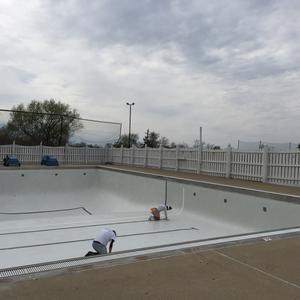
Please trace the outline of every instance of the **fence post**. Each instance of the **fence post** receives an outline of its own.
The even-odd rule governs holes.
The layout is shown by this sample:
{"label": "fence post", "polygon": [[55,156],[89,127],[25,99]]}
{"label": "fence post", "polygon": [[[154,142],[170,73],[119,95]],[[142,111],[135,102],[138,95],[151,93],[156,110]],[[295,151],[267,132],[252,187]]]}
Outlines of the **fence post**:
{"label": "fence post", "polygon": [[101,161],[101,164],[105,164],[105,148],[99,148]]}
{"label": "fence post", "polygon": [[266,183],[268,180],[268,153],[269,151],[268,146],[265,145],[263,149],[262,164],[262,182]]}
{"label": "fence post", "polygon": [[160,146],[159,151],[159,169],[163,168],[162,167],[163,152],[163,148],[161,144]]}
{"label": "fence post", "polygon": [[105,145],[104,152],[104,163],[105,165],[108,161],[107,162],[108,157],[107,159],[108,154],[107,156],[108,152],[108,147],[109,146]]}
{"label": "fence post", "polygon": [[43,144],[41,140],[40,145],[40,163],[42,161],[43,155]]}
{"label": "fence post", "polygon": [[136,146],[132,145],[131,150],[131,165],[134,166],[134,147]]}
{"label": "fence post", "polygon": [[200,143],[198,148],[197,163],[197,174],[200,174],[201,173],[202,157],[202,143]]}
{"label": "fence post", "polygon": [[85,163],[87,166],[88,162],[88,147],[86,143],[85,148],[84,156],[85,158]]}
{"label": "fence post", "polygon": [[109,163],[113,164],[114,163],[113,159],[114,161],[113,149],[114,149],[113,145],[110,145],[109,148],[110,158],[109,159]]}
{"label": "fence post", "polygon": [[179,148],[177,144],[176,146],[176,167],[175,168],[177,172],[179,169]]}
{"label": "fence post", "polygon": [[120,164],[123,165],[123,158],[124,148],[122,143],[120,150]]}
{"label": "fence post", "polygon": [[232,149],[231,146],[228,146],[226,150],[226,178],[230,178],[231,168],[232,153]]}
{"label": "fence post", "polygon": [[68,157],[68,152],[69,154],[68,148],[68,144],[66,144],[64,148],[64,163],[67,164],[69,162]]}
{"label": "fence post", "polygon": [[147,144],[145,144],[144,153],[144,167],[147,168],[148,156],[148,148]]}
{"label": "fence post", "polygon": [[12,155],[16,155],[16,146],[15,141],[13,141],[12,148]]}

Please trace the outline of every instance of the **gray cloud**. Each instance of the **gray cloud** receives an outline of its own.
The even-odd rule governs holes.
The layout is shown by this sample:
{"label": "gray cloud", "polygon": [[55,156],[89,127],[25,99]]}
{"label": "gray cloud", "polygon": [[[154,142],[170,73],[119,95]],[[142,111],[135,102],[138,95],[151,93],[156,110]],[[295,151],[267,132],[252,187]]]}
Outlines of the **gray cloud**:
{"label": "gray cloud", "polygon": [[[69,102],[94,118],[111,118],[127,122],[126,108],[121,109],[126,99],[136,99],[135,118],[137,131],[144,132],[152,123],[166,136],[173,140],[192,142],[199,125],[206,126],[211,139],[215,139],[224,144],[240,138],[253,137],[266,134],[268,139],[298,138],[291,130],[299,118],[300,110],[297,100],[299,93],[300,69],[300,22],[298,16],[300,1],[258,1],[251,0],[235,1],[139,0],[91,0],[87,2],[67,0],[53,1],[27,1],[22,7],[12,3],[3,14],[10,22],[0,23],[0,66],[6,66],[0,73],[0,78],[6,82],[0,94],[1,104],[9,97],[15,101],[20,98],[26,99],[55,97]],[[280,137],[270,130],[275,121],[280,128]],[[181,130],[169,124],[173,117]]]}
{"label": "gray cloud", "polygon": [[[280,57],[274,56],[279,49],[283,46],[287,39],[292,48],[287,50],[294,53],[299,64],[298,45],[289,35],[299,37],[299,22],[296,11],[300,8],[300,4],[294,0],[292,6],[285,3],[273,1],[209,1],[152,1],[89,1],[88,5],[78,1],[47,1],[43,8],[47,17],[39,21],[42,27],[49,32],[54,40],[77,37],[84,40],[93,47],[104,47],[121,44],[130,47],[144,48],[145,53],[173,46],[183,55],[185,64],[196,72],[205,70],[229,79],[251,79],[283,73],[290,69],[289,63],[283,64]],[[258,52],[255,57],[246,57],[253,52]],[[285,20],[288,13],[289,21]]]}

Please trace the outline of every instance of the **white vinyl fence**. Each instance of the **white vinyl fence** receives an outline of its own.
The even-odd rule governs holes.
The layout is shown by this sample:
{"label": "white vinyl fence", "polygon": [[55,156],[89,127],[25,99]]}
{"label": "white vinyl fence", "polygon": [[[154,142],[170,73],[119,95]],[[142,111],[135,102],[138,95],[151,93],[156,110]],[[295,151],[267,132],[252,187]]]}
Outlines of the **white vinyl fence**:
{"label": "white vinyl fence", "polygon": [[8,154],[16,155],[22,164],[40,164],[43,155],[50,155],[56,157],[60,164],[82,165],[83,164],[102,164],[109,163],[128,166],[147,167],[195,173],[230,178],[265,182],[277,184],[297,185],[300,186],[300,151],[280,152],[269,151],[267,146],[263,150],[257,151],[241,151],[230,148],[219,150],[203,150],[195,148],[178,148],[172,149],[160,148],[154,149],[146,147],[144,148],[138,148],[134,146],[130,149],[126,148],[108,148],[74,147],[69,146],[61,147],[49,147],[41,145],[35,146],[24,146],[14,144],[10,145],[0,145],[0,157],[2,158]]}
{"label": "white vinyl fence", "polygon": [[240,151],[229,148],[222,150],[203,150],[195,148],[180,148],[170,149],[160,148],[156,149],[148,148],[137,148],[133,146],[131,149],[123,148],[110,148],[108,157],[109,163],[132,166],[158,168],[168,170],[182,171],[215,176],[265,182],[277,184],[300,185],[300,151],[280,152],[269,151],[268,146],[259,151]]}
{"label": "white vinyl fence", "polygon": [[3,158],[7,155],[15,155],[19,160],[23,164],[40,164],[41,160],[44,155],[49,155],[54,157],[58,159],[59,164],[70,164],[74,165],[79,164],[102,164],[106,162],[108,153],[106,148],[79,147],[64,146],[58,147],[50,147],[41,145],[35,146],[25,146],[13,144],[11,145],[0,145],[0,157]]}

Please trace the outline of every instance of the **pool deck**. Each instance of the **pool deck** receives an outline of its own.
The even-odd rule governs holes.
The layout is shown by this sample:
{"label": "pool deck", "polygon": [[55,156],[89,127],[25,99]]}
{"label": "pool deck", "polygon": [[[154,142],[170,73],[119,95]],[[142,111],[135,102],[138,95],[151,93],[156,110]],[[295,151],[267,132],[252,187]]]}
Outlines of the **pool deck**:
{"label": "pool deck", "polygon": [[[0,291],[1,299],[124,299],[249,299],[300,299],[300,235],[269,239],[271,240],[257,240],[246,243],[210,248],[195,248],[153,255],[136,256],[132,258],[107,262],[61,271],[54,271],[31,275],[0,280]],[[178,172],[150,169],[109,166],[111,167],[189,179],[205,181],[254,189],[300,196],[300,187],[294,187],[265,184],[257,182],[237,180]]]}

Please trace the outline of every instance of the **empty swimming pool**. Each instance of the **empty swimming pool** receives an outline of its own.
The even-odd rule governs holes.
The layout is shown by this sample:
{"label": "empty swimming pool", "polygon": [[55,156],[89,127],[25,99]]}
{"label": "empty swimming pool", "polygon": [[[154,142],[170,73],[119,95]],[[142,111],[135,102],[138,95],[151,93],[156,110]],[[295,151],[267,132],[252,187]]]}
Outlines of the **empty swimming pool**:
{"label": "empty swimming pool", "polygon": [[[257,236],[268,236],[279,233],[300,232],[300,198],[284,195],[244,189],[235,187],[147,174],[136,172],[110,170],[109,168],[57,169],[36,169],[0,170],[0,260],[1,270],[29,265],[43,264],[55,261],[75,260],[84,256],[87,251],[92,250],[91,243],[99,229],[107,227],[115,229],[118,235],[114,248],[114,254],[100,259],[110,259],[117,256],[138,254],[239,240]],[[169,219],[155,222],[148,222],[148,209],[161,203],[166,203],[174,208],[168,213]]]}

